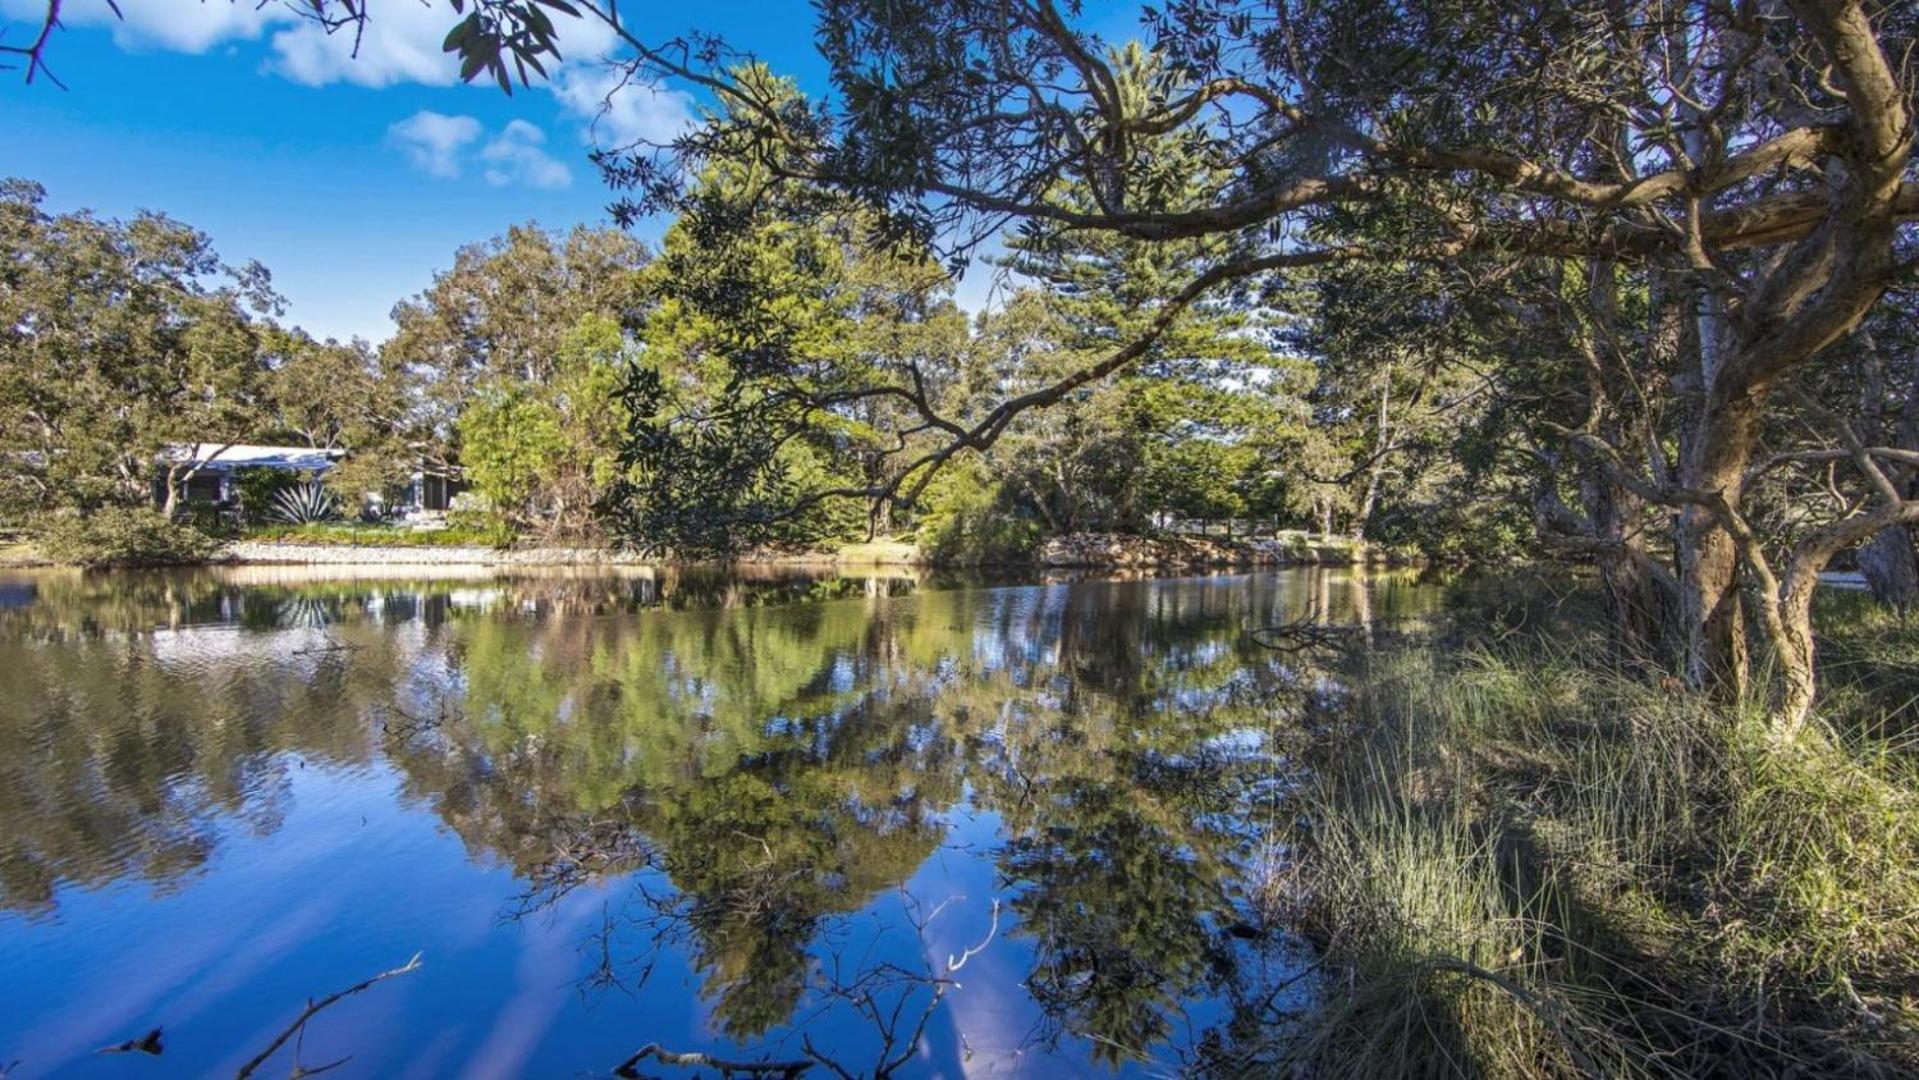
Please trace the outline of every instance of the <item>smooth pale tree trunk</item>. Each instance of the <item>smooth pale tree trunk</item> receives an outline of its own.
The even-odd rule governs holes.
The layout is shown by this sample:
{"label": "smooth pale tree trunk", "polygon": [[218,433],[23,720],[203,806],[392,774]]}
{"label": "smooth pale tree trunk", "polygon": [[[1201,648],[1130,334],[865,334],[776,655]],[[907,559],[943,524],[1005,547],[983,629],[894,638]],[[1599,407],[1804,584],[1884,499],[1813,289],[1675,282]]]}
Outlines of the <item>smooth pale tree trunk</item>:
{"label": "smooth pale tree trunk", "polygon": [[[1675,537],[1685,678],[1692,686],[1728,703],[1740,699],[1747,692],[1750,673],[1746,611],[1740,587],[1741,553],[1718,508],[1692,502],[1679,510]],[[1692,369],[1687,380],[1700,403],[1682,441],[1678,481],[1681,488],[1708,494],[1730,507],[1739,507],[1747,470],[1755,450],[1764,389],[1731,378],[1731,330],[1719,297],[1701,297],[1689,329]]]}
{"label": "smooth pale tree trunk", "polygon": [[1373,459],[1367,470],[1367,483],[1351,523],[1350,536],[1355,542],[1364,540],[1371,515],[1376,505],[1378,492],[1385,464],[1391,431],[1389,425],[1391,375],[1390,368],[1382,381],[1376,425]]}
{"label": "smooth pale tree trunk", "polygon": [[161,512],[166,519],[173,520],[176,516],[186,488],[192,478],[200,470],[196,467],[187,471],[183,474],[175,468],[168,468],[165,475],[165,491]]}
{"label": "smooth pale tree trunk", "polygon": [[[1904,525],[1893,525],[1877,533],[1858,549],[1857,562],[1871,594],[1878,603],[1906,612],[1919,600],[1919,551],[1915,551],[1913,532]],[[1864,361],[1859,410],[1862,417],[1876,418],[1890,397],[1885,369],[1885,358],[1873,336],[1863,328],[1854,335]],[[1919,395],[1907,393],[1896,419],[1872,441],[1897,446],[1919,446]],[[1911,498],[1915,493],[1915,479],[1910,468],[1888,462],[1883,467],[1902,497]]]}
{"label": "smooth pale tree trunk", "polygon": [[1919,600],[1919,559],[1915,558],[1914,540],[1910,529],[1902,525],[1882,530],[1858,551],[1858,564],[1872,595],[1878,602],[1906,612]]}

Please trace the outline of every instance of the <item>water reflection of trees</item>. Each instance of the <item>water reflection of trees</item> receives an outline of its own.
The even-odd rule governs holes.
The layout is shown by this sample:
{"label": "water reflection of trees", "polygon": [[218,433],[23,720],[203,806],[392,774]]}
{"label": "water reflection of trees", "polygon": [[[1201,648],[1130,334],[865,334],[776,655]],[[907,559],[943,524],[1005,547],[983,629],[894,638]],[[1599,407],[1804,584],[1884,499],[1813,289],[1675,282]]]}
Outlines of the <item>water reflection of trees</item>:
{"label": "water reflection of trees", "polygon": [[[429,582],[241,584],[217,574],[40,580],[33,604],[0,611],[0,669],[11,673],[0,711],[0,820],[12,835],[0,857],[0,904],[32,910],[53,903],[60,881],[89,885],[137,875],[162,885],[201,865],[225,828],[273,829],[286,809],[285,769],[293,756],[341,765],[390,758],[409,797],[430,806],[477,857],[510,864],[536,906],[583,882],[632,877],[636,910],[612,914],[646,940],[685,948],[724,1031],[745,1040],[790,1022],[810,991],[827,927],[902,885],[944,840],[948,813],[966,799],[1004,824],[996,859],[1022,937],[1037,957],[1025,985],[1048,1015],[1048,1033],[1073,1032],[1118,1058],[1172,1037],[1186,1000],[1250,1000],[1245,869],[1284,781],[1274,702],[1312,680],[1247,640],[1246,628],[1312,607],[1333,619],[1353,617],[1352,590],[1306,575],[1178,582],[1084,582],[1007,590],[925,589],[901,579],[825,580],[769,573],[759,582],[710,575]],[[1377,590],[1370,607],[1390,616],[1418,595]]]}

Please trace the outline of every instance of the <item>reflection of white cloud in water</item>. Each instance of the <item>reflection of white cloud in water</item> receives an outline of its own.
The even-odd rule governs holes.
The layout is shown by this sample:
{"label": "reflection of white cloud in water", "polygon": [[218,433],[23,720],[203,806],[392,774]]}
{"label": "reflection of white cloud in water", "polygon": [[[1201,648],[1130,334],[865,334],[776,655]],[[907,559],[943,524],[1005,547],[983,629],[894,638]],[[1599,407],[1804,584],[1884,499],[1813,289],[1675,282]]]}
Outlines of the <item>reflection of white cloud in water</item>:
{"label": "reflection of white cloud in water", "polygon": [[[1034,1005],[1020,981],[1025,973],[1024,957],[1003,949],[996,955],[990,951],[974,956],[957,976],[962,986],[948,994],[944,1006],[950,1008],[954,1028],[963,1042],[962,1065],[966,1077],[994,1077],[1079,1075],[1083,1071],[1029,1045],[1036,1018]],[[962,948],[958,935],[935,935],[928,931],[936,952]],[[933,962],[942,963],[947,958],[940,954]]]}
{"label": "reflection of white cloud in water", "polygon": [[231,625],[213,625],[157,630],[151,634],[151,651],[154,661],[164,666],[193,666],[225,661],[257,661],[264,658],[300,663],[302,675],[307,675],[333,643],[324,626],[260,632]]}
{"label": "reflection of white cloud in water", "polygon": [[[343,851],[366,843],[359,834],[343,832],[294,844],[256,842],[236,861],[251,884],[195,887],[199,881],[153,899],[154,921],[113,922],[95,930],[77,962],[69,957],[66,979],[42,992],[71,995],[74,1004],[34,1025],[34,1041],[4,1048],[6,1059],[41,1065],[85,1060],[96,1047],[135,1037],[158,1025],[168,1034],[207,1029],[194,1020],[219,1009],[245,986],[258,984],[270,968],[296,953],[337,916],[345,897],[336,893],[318,898],[304,886],[340,859]],[[358,816],[361,806],[385,805],[381,798],[322,770],[299,770],[290,781],[297,786],[288,801],[312,811]],[[208,1052],[229,1054],[226,1073],[271,1041],[297,1009],[298,999],[288,998],[286,1016],[277,1014],[253,1031],[232,1029]],[[98,897],[83,890],[62,898],[68,918]],[[165,925],[164,947],[155,947],[155,924]]]}
{"label": "reflection of white cloud in water", "polygon": [[469,1055],[459,1074],[472,1080],[495,1077],[519,1077],[527,1074],[526,1064],[553,1026],[561,1010],[573,999],[560,979],[577,966],[576,946],[593,918],[599,913],[601,898],[596,890],[581,890],[563,899],[540,920],[521,920],[515,928],[522,934],[521,954],[515,969],[516,989],[488,1026],[489,1037]]}
{"label": "reflection of white cloud in water", "polygon": [[[941,1002],[953,1039],[959,1042],[951,1057],[964,1077],[1044,1077],[1096,1075],[1030,1044],[1041,1014],[1022,983],[1033,962],[1032,944],[1014,934],[1016,919],[989,863],[956,855],[953,846],[971,848],[991,844],[1001,824],[997,814],[983,813],[954,821],[944,848],[919,869],[906,891],[932,905],[949,896],[954,897],[924,931],[924,961],[930,971],[945,972],[950,961],[981,945],[993,929],[992,898],[1000,897],[999,925],[987,946],[969,957],[952,977],[960,983]],[[938,1025],[928,1025],[930,1039]]]}
{"label": "reflection of white cloud in water", "polygon": [[448,1075],[452,1071],[447,1066],[454,1052],[458,1049],[463,1037],[463,1031],[449,1029],[442,1031],[420,1046],[415,1054],[406,1064],[395,1069],[392,1075],[398,1080],[421,1080]]}
{"label": "reflection of white cloud in water", "polygon": [[266,926],[235,936],[239,941],[237,948],[225,954],[219,964],[185,993],[169,1002],[166,1010],[168,1023],[178,1026],[193,1018],[218,999],[243,987],[269,966],[291,952],[334,915],[340,906],[340,896],[311,899],[285,914],[269,915]]}
{"label": "reflection of white cloud in water", "polygon": [[113,986],[115,992],[104,1002],[92,994],[77,995],[74,1005],[36,1025],[33,1038],[23,1045],[7,1047],[6,1057],[26,1063],[71,1062],[99,1046],[138,1036],[151,1027],[164,1022],[162,1002],[217,959],[227,942],[220,934],[210,931],[199,935],[171,937],[165,950],[152,950],[140,963],[123,963],[134,951],[116,957],[112,967],[96,966],[74,974],[73,984],[83,987]]}

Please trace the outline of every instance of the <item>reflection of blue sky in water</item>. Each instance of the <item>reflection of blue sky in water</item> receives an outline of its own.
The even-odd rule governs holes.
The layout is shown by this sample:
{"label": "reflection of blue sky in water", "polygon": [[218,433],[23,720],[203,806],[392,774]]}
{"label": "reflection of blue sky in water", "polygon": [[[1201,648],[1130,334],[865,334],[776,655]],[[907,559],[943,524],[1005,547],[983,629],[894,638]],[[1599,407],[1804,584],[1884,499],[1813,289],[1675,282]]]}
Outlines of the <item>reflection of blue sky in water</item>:
{"label": "reflection of blue sky in water", "polygon": [[[821,987],[889,970],[933,974],[989,935],[993,899],[1005,905],[992,943],[964,963],[902,1076],[1109,1075],[1092,1047],[1138,1033],[1088,1031],[1115,1017],[1164,1017],[1164,1033],[1126,1071],[1162,1071],[1229,1019],[1234,1002],[1287,979],[1299,959],[1276,935],[1234,936],[1253,916],[1245,886],[1283,777],[1271,759],[1290,665],[1246,644],[1245,628],[1317,608],[1350,620],[1355,590],[1342,576],[1295,574],[980,589],[932,582],[550,576],[508,580],[279,582],[202,573],[120,579],[14,574],[0,588],[32,598],[0,614],[0,968],[9,974],[0,1052],[24,1076],[230,1073],[289,1021],[303,1002],[424,953],[424,967],[322,1012],[306,1037],[308,1065],[352,1055],[341,1076],[602,1074],[646,1042],[736,1056],[802,1057],[801,1034],[855,1071],[870,1069],[882,1040],[870,1019]],[[653,867],[615,858],[522,919],[506,918],[570,843],[591,834],[652,852]],[[136,1062],[92,1050],[164,1025],[165,1055]],[[1375,581],[1369,605],[1381,618],[1429,602],[1420,589]],[[798,999],[758,993],[792,956],[808,957]],[[888,982],[879,996],[908,991],[907,1030],[929,995],[924,984]],[[401,715],[427,726],[383,735]],[[620,985],[587,984],[602,963]],[[938,911],[917,934],[908,915]]]}

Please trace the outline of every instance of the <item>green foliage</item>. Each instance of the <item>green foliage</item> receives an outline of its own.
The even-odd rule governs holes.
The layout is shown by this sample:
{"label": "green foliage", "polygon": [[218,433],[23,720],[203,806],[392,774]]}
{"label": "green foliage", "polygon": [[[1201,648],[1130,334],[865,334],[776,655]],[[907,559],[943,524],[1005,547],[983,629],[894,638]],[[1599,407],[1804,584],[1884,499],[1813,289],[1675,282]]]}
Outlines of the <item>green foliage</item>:
{"label": "green foliage", "polygon": [[521,530],[536,530],[578,537],[595,525],[598,506],[621,474],[617,451],[627,427],[626,405],[618,391],[624,369],[636,359],[617,322],[608,316],[588,313],[561,340],[548,377],[538,382],[501,378],[483,386],[466,407],[458,422],[464,470],[473,491],[485,498],[506,523]]}
{"label": "green foliage", "polygon": [[191,527],[176,523],[151,508],[107,506],[91,512],[63,511],[48,515],[35,533],[35,543],[43,557],[55,562],[75,564],[88,567],[183,565],[204,562],[218,552],[220,542]]}
{"label": "green foliage", "polygon": [[[1919,1059],[1919,1024],[1911,959],[1919,939],[1919,785],[1877,743],[1838,741],[1822,730],[1781,746],[1761,712],[1729,708],[1607,668],[1598,600],[1580,588],[1528,579],[1480,586],[1457,601],[1447,646],[1414,642],[1370,657],[1355,677],[1354,723],[1315,756],[1307,905],[1338,972],[1327,1011],[1309,1024],[1299,1055],[1334,1073],[1416,1075],[1427,1061],[1468,1061],[1480,1075],[1563,1073],[1694,1075],[1702,1071],[1766,1072],[1788,1059],[1821,1076],[1907,1070]],[[1828,719],[1840,733],[1879,727],[1835,712]]]}
{"label": "green foliage", "polygon": [[448,531],[469,537],[474,542],[501,549],[511,547],[519,535],[510,522],[500,513],[484,502],[476,500],[473,505],[455,506],[447,514]]}
{"label": "green foliage", "polygon": [[370,503],[391,504],[408,485],[419,454],[408,445],[422,435],[414,427],[413,404],[427,388],[426,372],[407,369],[389,350],[376,351],[365,342],[315,341],[303,331],[272,328],[264,335],[271,369],[265,383],[271,439],[310,446],[345,449],[349,453],[328,470],[323,481],[347,510],[357,510]]}
{"label": "green foliage", "polygon": [[552,468],[564,447],[559,419],[551,405],[536,398],[533,391],[519,385],[484,390],[462,413],[458,426],[463,446],[462,461],[471,487],[497,506],[508,506],[523,514],[538,490],[541,477]]}
{"label": "green foliage", "polygon": [[930,484],[924,496],[924,510],[917,523],[918,546],[938,562],[951,565],[965,565],[1025,562],[1042,539],[1042,529],[1037,521],[1021,516],[986,465],[974,458],[947,468]]}
{"label": "green foliage", "polygon": [[166,446],[242,437],[261,426],[264,366],[257,315],[279,304],[262,267],[221,261],[207,236],[158,214],[144,213],[125,221],[99,218],[88,212],[51,215],[41,207],[45,192],[36,185],[13,179],[0,184],[0,251],[5,251],[6,285],[0,289],[0,492],[34,510],[146,503],[157,471],[172,495],[184,482],[189,463],[158,464]]}
{"label": "green foliage", "polygon": [[[606,503],[628,545],[685,552],[724,552],[758,544],[848,539],[865,524],[865,502],[854,493],[885,483],[890,422],[916,378],[936,378],[963,336],[964,322],[947,297],[951,284],[924,252],[875,244],[860,210],[848,204],[768,200],[750,171],[720,163],[701,177],[695,200],[669,230],[645,281],[657,304],[646,324],[641,361],[628,367],[621,393],[633,419],[623,447],[622,476]],[[762,74],[767,93],[792,98],[791,86]],[[897,391],[869,393],[877,382]]]}
{"label": "green foliage", "polygon": [[259,467],[248,467],[236,471],[234,478],[237,489],[239,507],[242,519],[248,523],[264,522],[272,518],[277,499],[282,492],[299,485],[300,481],[296,476],[283,469]]}
{"label": "green foliage", "polygon": [[619,229],[578,227],[566,233],[548,232],[530,224],[512,226],[504,235],[460,248],[448,270],[438,273],[429,289],[395,306],[395,334],[380,347],[378,361],[383,367],[411,372],[420,380],[419,392],[407,419],[410,441],[424,448],[430,464],[457,465],[463,455],[459,427],[463,414],[474,398],[526,391],[553,401],[556,381],[586,355],[605,361],[618,360],[618,344],[607,350],[600,327],[635,328],[644,320],[646,307],[641,274],[651,255],[645,246]]}
{"label": "green foliage", "polygon": [[[1221,295],[1186,308],[1132,363],[1097,383],[1074,390],[1055,406],[1019,418],[991,454],[995,464],[1053,531],[1143,531],[1156,514],[1216,518],[1242,515],[1274,448],[1305,416],[1300,396],[1310,388],[1310,365],[1287,350],[1280,335],[1285,323],[1270,304]],[[961,387],[967,398],[1035,390],[1098,365],[1121,343],[1141,337],[1193,281],[1235,256],[1234,246],[1216,238],[1149,241],[1105,233],[1026,227],[1007,237],[1007,266],[1036,284],[984,319]],[[1220,175],[1184,136],[1140,136],[1124,183],[1127,203],[1173,213],[1190,208]],[[1125,107],[1145,109],[1155,97],[1178,91],[1181,81],[1157,56],[1134,43],[1108,57]],[[1054,198],[1083,212],[1094,212],[1100,202],[1089,179],[1055,185]]]}
{"label": "green foliage", "polygon": [[1249,446],[1200,437],[1183,439],[1167,444],[1154,455],[1147,473],[1147,481],[1157,491],[1159,508],[1182,517],[1207,521],[1242,517],[1249,508],[1246,479],[1259,463],[1256,452]]}
{"label": "green foliage", "polygon": [[1536,524],[1517,493],[1499,479],[1484,477],[1475,482],[1463,477],[1434,481],[1429,480],[1411,488],[1393,491],[1383,498],[1367,537],[1379,545],[1407,549],[1432,562],[1459,564],[1498,564],[1527,558],[1538,553]]}

